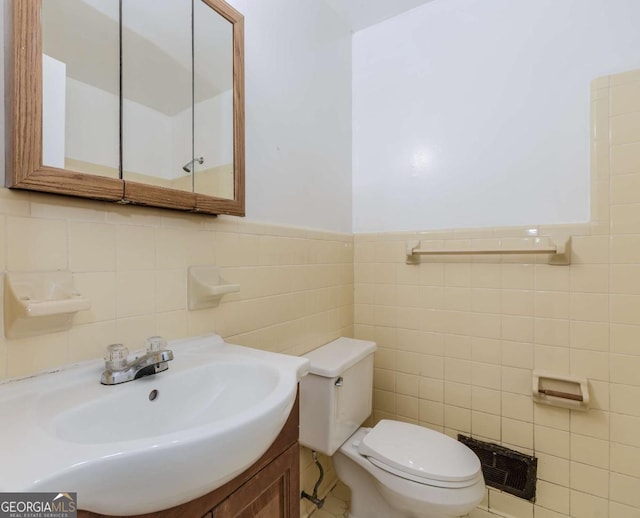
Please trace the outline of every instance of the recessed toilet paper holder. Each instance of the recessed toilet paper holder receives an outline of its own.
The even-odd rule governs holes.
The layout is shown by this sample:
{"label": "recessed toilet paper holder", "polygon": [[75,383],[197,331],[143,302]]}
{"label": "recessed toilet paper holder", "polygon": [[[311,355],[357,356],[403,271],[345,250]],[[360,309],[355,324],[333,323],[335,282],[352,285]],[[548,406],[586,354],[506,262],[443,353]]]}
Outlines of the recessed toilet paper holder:
{"label": "recessed toilet paper holder", "polygon": [[533,398],[535,402],[555,406],[577,410],[584,411],[588,410],[590,397],[589,396],[588,382],[587,378],[568,374],[537,370],[533,372]]}

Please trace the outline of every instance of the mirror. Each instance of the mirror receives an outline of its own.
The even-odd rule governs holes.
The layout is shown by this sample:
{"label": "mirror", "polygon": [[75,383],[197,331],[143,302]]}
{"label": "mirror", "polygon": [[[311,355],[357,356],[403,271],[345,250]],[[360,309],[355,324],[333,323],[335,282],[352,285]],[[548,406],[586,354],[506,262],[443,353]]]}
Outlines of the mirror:
{"label": "mirror", "polygon": [[[194,84],[195,108],[194,133],[194,184],[196,192],[215,193],[220,197],[233,198],[233,81],[230,44],[232,40],[231,25],[223,20],[203,2],[196,2],[194,13],[194,70],[200,72],[195,75]],[[224,74],[215,74],[219,70],[224,70]]]}
{"label": "mirror", "polygon": [[[87,3],[61,0],[46,0],[42,6],[42,34],[43,158],[43,165],[114,178],[119,178],[118,162],[119,152],[119,124],[118,115],[119,93],[119,32],[118,19],[108,19]],[[105,4],[110,0],[101,0]]]}
{"label": "mirror", "polygon": [[13,127],[10,159],[6,186],[208,213],[244,215],[244,103],[243,80],[243,17],[222,0],[46,0],[13,0],[14,59],[13,94]]}
{"label": "mirror", "polygon": [[192,82],[195,74],[192,68],[192,0],[161,0],[156,7],[155,0],[128,0],[122,3],[122,113],[123,124],[122,173],[125,181],[133,181],[186,191],[193,191],[193,183],[188,173],[182,171],[182,164],[190,162],[193,135],[191,129],[191,120],[195,116],[192,95]]}

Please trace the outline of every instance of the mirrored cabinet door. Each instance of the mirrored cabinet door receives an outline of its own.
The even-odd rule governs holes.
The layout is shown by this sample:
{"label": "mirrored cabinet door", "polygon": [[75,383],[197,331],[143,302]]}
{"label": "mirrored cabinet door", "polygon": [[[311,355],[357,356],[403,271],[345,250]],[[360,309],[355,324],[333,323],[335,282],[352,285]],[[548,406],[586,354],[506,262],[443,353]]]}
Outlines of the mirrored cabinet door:
{"label": "mirrored cabinet door", "polygon": [[234,199],[234,145],[233,52],[233,25],[201,0],[194,0],[194,153],[196,159],[193,170],[195,192],[226,199]]}
{"label": "mirrored cabinet door", "polygon": [[42,5],[42,164],[47,166],[117,179],[119,175],[119,16],[118,2],[111,0],[87,0],[80,2],[71,2],[67,0],[46,0]]}
{"label": "mirrored cabinet door", "polygon": [[128,0],[122,3],[122,139],[123,177],[125,181],[134,181],[148,185],[193,192],[193,180],[190,171],[192,159],[192,0]]}
{"label": "mirrored cabinet door", "polygon": [[12,44],[7,76],[12,86],[6,93],[11,108],[6,132],[8,141],[6,183],[8,187],[212,214],[244,215],[244,17],[223,0],[12,0]]}

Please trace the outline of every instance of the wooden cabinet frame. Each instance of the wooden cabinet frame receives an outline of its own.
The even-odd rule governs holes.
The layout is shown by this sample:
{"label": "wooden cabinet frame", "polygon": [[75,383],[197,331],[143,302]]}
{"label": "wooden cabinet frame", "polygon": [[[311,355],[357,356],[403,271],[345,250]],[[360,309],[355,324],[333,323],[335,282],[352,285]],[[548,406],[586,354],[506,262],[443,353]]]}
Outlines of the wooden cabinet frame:
{"label": "wooden cabinet frame", "polygon": [[122,203],[127,203],[211,214],[245,215],[245,202],[244,81],[244,17],[223,0],[202,0],[233,25],[233,65],[234,199],[227,199],[117,179],[98,176],[42,165],[42,39],[41,14],[42,0],[12,0],[12,52],[7,57],[7,66],[5,98],[7,104],[6,136],[6,186],[10,188],[47,192]]}

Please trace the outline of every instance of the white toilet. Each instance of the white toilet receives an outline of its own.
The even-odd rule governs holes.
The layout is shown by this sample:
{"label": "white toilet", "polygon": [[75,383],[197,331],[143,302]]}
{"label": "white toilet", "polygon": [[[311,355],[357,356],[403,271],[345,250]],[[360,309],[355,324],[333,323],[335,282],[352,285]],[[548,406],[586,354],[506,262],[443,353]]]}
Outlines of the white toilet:
{"label": "white toilet", "polygon": [[337,475],[351,490],[351,518],[429,518],[454,517],[466,514],[476,507],[486,493],[479,459],[468,447],[447,436],[424,427],[396,421],[382,420],[372,428],[359,427],[372,411],[373,354],[376,348],[376,343],[348,338],[340,338],[305,355],[310,361],[310,373],[300,382],[300,443],[313,450],[332,456]]}

